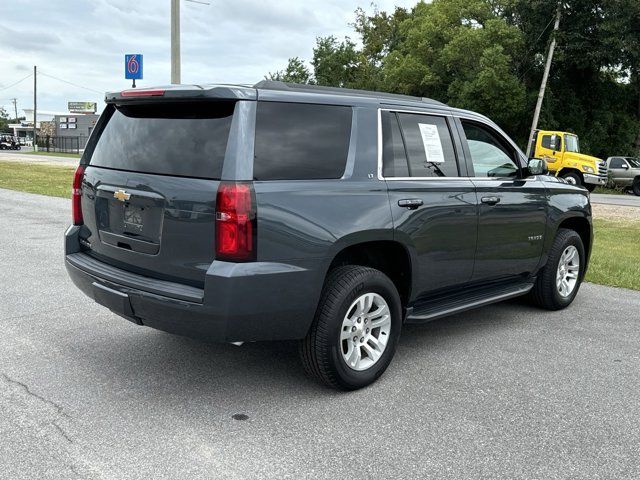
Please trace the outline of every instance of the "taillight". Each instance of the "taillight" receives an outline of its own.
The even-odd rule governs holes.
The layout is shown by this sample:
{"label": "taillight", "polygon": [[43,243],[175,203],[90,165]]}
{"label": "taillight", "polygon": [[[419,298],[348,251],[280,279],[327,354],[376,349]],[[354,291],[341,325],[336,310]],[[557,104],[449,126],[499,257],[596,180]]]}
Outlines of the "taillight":
{"label": "taillight", "polygon": [[83,165],[79,165],[75,172],[73,180],[72,195],[72,216],[74,225],[83,225],[83,218],[81,206],[82,190],[82,184],[84,176],[85,166]]}
{"label": "taillight", "polygon": [[256,217],[255,194],[251,183],[221,182],[217,191],[216,208],[216,258],[220,260],[235,261],[250,261],[256,259]]}

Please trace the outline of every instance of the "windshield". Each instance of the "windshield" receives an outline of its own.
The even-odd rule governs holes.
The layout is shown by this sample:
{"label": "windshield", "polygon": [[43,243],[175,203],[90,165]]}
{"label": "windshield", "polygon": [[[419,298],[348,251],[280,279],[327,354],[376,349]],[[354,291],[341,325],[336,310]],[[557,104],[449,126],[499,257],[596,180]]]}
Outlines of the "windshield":
{"label": "windshield", "polygon": [[578,137],[574,135],[565,135],[565,151],[579,153],[579,144]]}
{"label": "windshield", "polygon": [[640,168],[640,159],[636,158],[626,157],[626,161],[627,161],[631,168]]}

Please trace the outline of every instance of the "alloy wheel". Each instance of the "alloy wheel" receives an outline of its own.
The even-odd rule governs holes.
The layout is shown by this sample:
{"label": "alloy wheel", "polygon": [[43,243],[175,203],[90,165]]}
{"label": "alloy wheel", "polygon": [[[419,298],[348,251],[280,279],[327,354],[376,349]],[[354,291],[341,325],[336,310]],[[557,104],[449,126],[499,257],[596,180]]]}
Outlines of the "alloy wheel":
{"label": "alloy wheel", "polygon": [[357,298],[350,306],[343,320],[340,337],[340,351],[345,362],[351,369],[358,371],[366,370],[376,364],[383,355],[390,337],[391,325],[391,316],[389,306],[383,297],[376,293],[365,293]]}

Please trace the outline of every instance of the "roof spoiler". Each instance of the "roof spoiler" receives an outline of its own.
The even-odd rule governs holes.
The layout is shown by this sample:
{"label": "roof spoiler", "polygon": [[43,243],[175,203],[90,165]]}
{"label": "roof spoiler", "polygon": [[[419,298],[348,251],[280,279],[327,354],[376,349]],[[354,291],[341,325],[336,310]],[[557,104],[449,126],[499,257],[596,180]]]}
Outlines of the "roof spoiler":
{"label": "roof spoiler", "polygon": [[256,90],[252,87],[229,85],[208,85],[204,86],[196,85],[171,85],[156,87],[129,89],[118,92],[109,92],[105,94],[105,102],[118,104],[132,102],[201,100],[205,101],[226,100],[257,100],[257,95]]}

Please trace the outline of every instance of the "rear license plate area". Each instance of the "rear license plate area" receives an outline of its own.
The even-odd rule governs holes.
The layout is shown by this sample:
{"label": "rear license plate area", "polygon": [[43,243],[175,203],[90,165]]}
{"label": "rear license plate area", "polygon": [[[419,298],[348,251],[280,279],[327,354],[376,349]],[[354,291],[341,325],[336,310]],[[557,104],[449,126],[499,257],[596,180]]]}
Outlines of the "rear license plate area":
{"label": "rear license plate area", "polygon": [[130,229],[137,233],[142,233],[143,229],[144,221],[145,208],[128,204],[125,203],[123,207],[123,222],[126,229]]}

